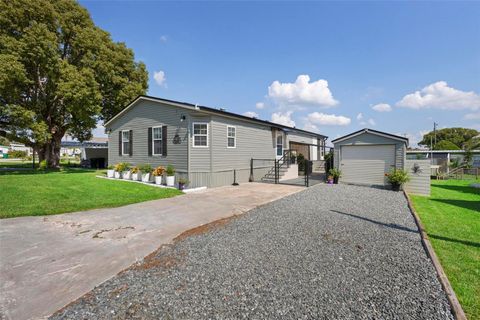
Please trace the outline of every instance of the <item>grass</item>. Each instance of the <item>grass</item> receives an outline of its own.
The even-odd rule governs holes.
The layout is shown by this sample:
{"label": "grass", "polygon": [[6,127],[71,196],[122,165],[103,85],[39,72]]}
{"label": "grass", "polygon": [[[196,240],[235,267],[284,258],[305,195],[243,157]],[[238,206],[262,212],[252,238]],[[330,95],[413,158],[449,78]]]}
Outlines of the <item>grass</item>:
{"label": "grass", "polygon": [[[423,223],[433,247],[466,314],[469,319],[480,319],[480,189],[468,186],[475,181],[457,180],[449,180],[445,181],[432,181],[431,197],[411,196],[413,204]],[[480,183],[478,179],[475,183]]]}
{"label": "grass", "polygon": [[140,184],[96,178],[100,171],[68,168],[57,171],[50,171],[44,172],[36,170],[24,170],[0,172],[0,218],[7,218],[25,216],[47,215],[86,210],[97,208],[115,207],[144,201],[172,197],[183,193],[175,189],[157,188]]}

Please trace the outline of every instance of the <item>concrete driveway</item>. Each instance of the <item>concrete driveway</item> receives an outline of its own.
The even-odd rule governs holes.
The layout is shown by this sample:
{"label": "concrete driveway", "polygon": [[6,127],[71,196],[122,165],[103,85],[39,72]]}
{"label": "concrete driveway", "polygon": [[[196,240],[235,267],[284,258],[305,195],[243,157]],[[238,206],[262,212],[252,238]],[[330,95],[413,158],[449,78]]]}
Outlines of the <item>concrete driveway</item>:
{"label": "concrete driveway", "polygon": [[172,198],[139,203],[118,208],[100,209],[67,214],[38,217],[25,217],[0,220],[0,319],[35,319],[47,316],[88,292],[98,285],[147,255],[163,244],[171,242],[173,238],[184,231],[215,220],[243,213],[258,206],[281,198],[305,189],[296,186],[250,183],[235,187],[222,187]]}

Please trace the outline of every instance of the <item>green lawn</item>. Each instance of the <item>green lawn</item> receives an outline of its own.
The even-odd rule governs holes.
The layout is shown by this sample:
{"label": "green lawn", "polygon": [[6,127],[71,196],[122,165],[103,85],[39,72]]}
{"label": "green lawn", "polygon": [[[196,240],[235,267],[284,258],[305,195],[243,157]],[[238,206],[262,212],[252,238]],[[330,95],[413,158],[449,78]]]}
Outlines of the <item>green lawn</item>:
{"label": "green lawn", "polygon": [[113,207],[150,200],[172,197],[183,193],[175,189],[157,188],[140,184],[96,178],[100,171],[70,168],[52,172],[30,171],[0,172],[0,218],[6,218],[23,216],[46,215],[78,211],[96,208]]}
{"label": "green lawn", "polygon": [[[411,196],[413,204],[420,217],[432,244],[466,314],[469,319],[480,319],[480,190],[469,186],[474,180],[448,180],[446,181],[432,181],[432,190],[431,197]],[[480,183],[478,179],[475,183]]]}

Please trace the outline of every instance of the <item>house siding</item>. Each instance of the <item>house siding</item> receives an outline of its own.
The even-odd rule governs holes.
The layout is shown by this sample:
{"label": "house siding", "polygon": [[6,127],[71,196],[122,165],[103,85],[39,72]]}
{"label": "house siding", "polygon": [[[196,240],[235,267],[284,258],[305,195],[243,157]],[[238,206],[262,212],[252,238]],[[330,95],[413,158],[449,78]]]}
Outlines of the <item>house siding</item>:
{"label": "house siding", "polygon": [[334,164],[335,168],[339,168],[340,161],[341,155],[341,146],[350,145],[384,145],[386,144],[391,145],[395,145],[395,167],[398,169],[404,169],[406,159],[406,146],[404,142],[398,140],[392,139],[369,133],[364,133],[339,142],[334,143]]}
{"label": "house siding", "polygon": [[[145,101],[140,101],[136,106],[111,123],[108,127],[111,131],[109,135],[108,161],[109,165],[115,164],[121,162],[127,162],[133,165],[137,165],[146,163],[150,164],[154,167],[160,165],[165,166],[169,164],[174,165],[177,171],[183,172],[187,172],[187,145],[188,141],[187,130],[187,121],[180,122],[181,115],[188,114],[189,110],[162,104],[157,102]],[[167,125],[167,156],[152,155],[148,156],[148,128],[162,125]],[[133,151],[132,156],[126,155],[119,156],[119,130],[132,130],[133,134]],[[174,138],[177,134],[180,138],[180,143],[174,143]]]}

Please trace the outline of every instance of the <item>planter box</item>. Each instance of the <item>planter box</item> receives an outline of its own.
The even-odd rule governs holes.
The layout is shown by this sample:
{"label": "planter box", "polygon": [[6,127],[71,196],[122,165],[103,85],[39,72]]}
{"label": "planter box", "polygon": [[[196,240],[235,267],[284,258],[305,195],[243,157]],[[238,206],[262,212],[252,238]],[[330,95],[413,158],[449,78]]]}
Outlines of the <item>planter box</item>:
{"label": "planter box", "polygon": [[162,176],[156,176],[154,177],[155,183],[155,184],[160,185],[162,184]]}
{"label": "planter box", "polygon": [[114,178],[119,179],[123,178],[122,177],[122,176],[121,172],[115,171],[114,174]]}
{"label": "planter box", "polygon": [[107,177],[110,178],[114,178],[115,176],[115,170],[113,170],[109,169],[108,171],[107,169]]}
{"label": "planter box", "polygon": [[127,180],[131,180],[131,171],[124,171],[122,174],[123,179]]}
{"label": "planter box", "polygon": [[167,176],[166,179],[166,185],[172,187],[174,186],[175,182],[175,176]]}
{"label": "planter box", "polygon": [[151,181],[151,173],[144,173],[146,174],[142,174],[141,178],[142,182],[150,183]]}
{"label": "planter box", "polygon": [[137,173],[132,173],[132,180],[137,181],[141,181],[142,179],[142,174],[139,170]]}

